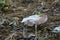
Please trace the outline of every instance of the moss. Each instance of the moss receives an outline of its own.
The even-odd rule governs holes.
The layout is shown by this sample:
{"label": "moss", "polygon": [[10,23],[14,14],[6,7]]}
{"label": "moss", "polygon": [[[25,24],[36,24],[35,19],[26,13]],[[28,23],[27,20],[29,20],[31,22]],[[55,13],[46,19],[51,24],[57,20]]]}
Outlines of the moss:
{"label": "moss", "polygon": [[5,5],[5,1],[4,0],[0,0],[0,8],[1,8]]}
{"label": "moss", "polygon": [[47,38],[43,39],[46,40],[50,40]]}

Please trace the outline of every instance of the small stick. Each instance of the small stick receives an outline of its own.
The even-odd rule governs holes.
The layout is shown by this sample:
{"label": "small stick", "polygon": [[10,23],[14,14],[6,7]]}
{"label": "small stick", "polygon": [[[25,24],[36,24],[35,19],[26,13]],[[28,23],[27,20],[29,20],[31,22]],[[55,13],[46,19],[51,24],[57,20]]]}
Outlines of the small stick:
{"label": "small stick", "polygon": [[15,36],[16,32],[14,32],[14,33],[9,35],[5,40],[9,40],[11,37],[11,40],[14,34]]}
{"label": "small stick", "polygon": [[36,34],[35,40],[37,40],[37,24],[35,24],[35,36]]}

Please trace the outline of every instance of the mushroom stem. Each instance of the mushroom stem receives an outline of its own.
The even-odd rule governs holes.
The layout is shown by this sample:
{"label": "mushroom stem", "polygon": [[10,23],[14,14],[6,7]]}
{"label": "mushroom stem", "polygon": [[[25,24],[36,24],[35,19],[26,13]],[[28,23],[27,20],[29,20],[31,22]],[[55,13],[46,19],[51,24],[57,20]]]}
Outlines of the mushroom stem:
{"label": "mushroom stem", "polygon": [[35,36],[36,34],[35,40],[37,40],[37,24],[35,24]]}
{"label": "mushroom stem", "polygon": [[27,36],[25,34],[25,32],[27,32],[26,28],[27,30],[27,28],[26,24],[24,28],[23,26],[23,37]]}
{"label": "mushroom stem", "polygon": [[25,33],[24,30],[24,26],[23,28],[23,38]]}

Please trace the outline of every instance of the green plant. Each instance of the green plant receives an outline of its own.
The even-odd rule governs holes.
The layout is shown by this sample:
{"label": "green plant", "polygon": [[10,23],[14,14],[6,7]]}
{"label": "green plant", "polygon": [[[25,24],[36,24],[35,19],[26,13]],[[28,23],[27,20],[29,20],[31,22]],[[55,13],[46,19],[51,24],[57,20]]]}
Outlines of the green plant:
{"label": "green plant", "polygon": [[38,15],[42,16],[42,13],[41,12],[38,12],[37,16]]}
{"label": "green plant", "polygon": [[5,0],[0,0],[0,10],[5,4]]}

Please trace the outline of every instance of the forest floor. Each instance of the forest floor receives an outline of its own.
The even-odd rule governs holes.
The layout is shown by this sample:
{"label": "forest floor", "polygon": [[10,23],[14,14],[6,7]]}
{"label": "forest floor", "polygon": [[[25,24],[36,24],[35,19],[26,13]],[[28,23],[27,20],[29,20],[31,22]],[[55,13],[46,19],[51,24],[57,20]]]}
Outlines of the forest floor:
{"label": "forest floor", "polygon": [[[23,27],[25,27],[23,23],[22,25],[21,22],[23,18],[31,15],[34,14],[35,10],[36,12],[41,11],[45,13],[47,13],[48,17],[48,21],[44,24],[42,24],[42,27],[45,27],[41,29],[42,30],[38,29],[38,33],[39,37],[38,35],[38,40],[60,40],[60,37],[59,39],[60,36],[57,36],[55,37],[52,33],[50,36],[50,31],[54,29],[56,27],[60,25],[60,6],[59,5],[55,6],[52,6],[48,8],[44,9],[41,7],[39,3],[38,4],[36,3],[24,3],[26,4],[22,3],[17,4],[15,5],[19,7],[14,8],[17,10],[13,10],[15,9],[10,7],[8,10],[7,10],[3,12],[0,14],[0,18],[6,18],[7,20],[7,22],[2,25],[0,25],[0,40],[26,40],[21,38],[24,36],[22,36],[23,34]],[[12,21],[13,17],[18,17],[19,18],[18,25],[16,26],[9,26],[8,23],[10,23]],[[27,27],[27,31],[29,32],[26,32],[26,35],[30,33],[34,33],[34,29],[35,31],[34,27]],[[40,27],[39,25],[38,28]],[[30,39],[25,39],[28,40]],[[33,40],[32,38],[31,40]],[[32,30],[33,30],[33,31],[32,32]],[[53,36],[52,37],[52,35],[53,35]]]}

